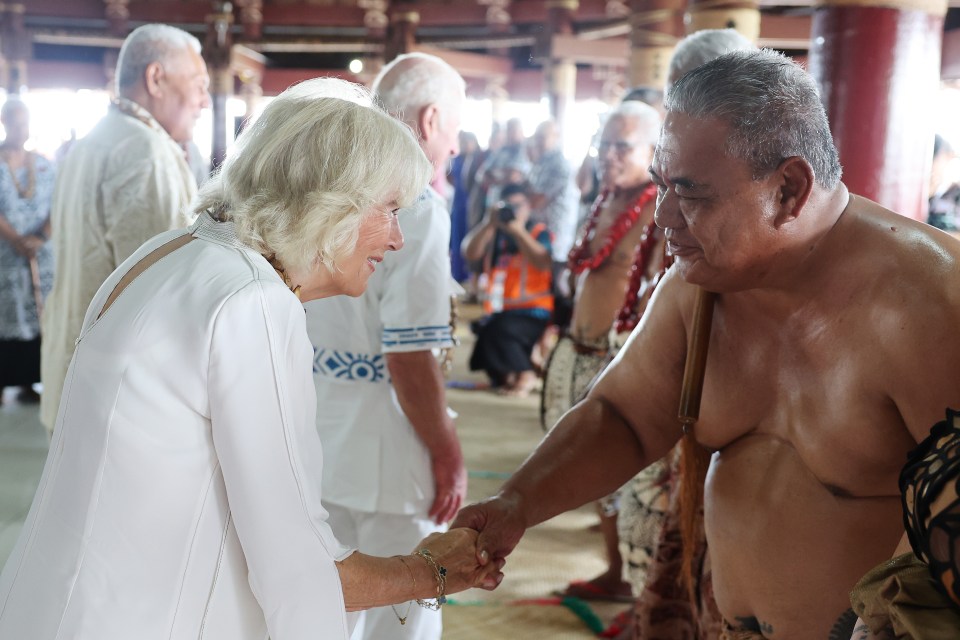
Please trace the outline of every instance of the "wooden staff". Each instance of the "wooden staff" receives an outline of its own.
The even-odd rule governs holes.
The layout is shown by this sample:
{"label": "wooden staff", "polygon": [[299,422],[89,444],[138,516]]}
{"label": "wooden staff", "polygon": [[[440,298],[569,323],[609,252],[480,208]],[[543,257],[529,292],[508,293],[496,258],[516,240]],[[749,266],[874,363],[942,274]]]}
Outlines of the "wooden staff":
{"label": "wooden staff", "polygon": [[710,451],[698,444],[692,429],[698,421],[715,299],[714,293],[699,288],[695,302],[693,324],[686,359],[678,416],[683,432],[680,449],[679,509],[682,544],[681,574],[691,602],[698,603],[697,590],[700,575],[694,575],[694,553],[697,541],[702,534],[701,507],[703,503],[704,484],[711,457]]}
{"label": "wooden staff", "polygon": [[682,426],[684,434],[689,433],[698,419],[703,386],[715,298],[715,294],[700,288],[695,303],[691,340],[687,350],[678,417]]}
{"label": "wooden staff", "polygon": [[31,276],[31,280],[34,297],[38,319],[39,320],[42,315],[43,309],[43,301],[41,288],[39,266],[36,256],[33,256],[28,259]]}

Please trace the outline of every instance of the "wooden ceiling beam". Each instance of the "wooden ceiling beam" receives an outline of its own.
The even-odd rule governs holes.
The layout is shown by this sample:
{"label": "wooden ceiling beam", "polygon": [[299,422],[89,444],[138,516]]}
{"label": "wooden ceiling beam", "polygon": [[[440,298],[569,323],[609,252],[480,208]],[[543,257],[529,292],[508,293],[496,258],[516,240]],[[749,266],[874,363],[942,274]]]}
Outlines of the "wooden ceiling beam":
{"label": "wooden ceiling beam", "polygon": [[105,13],[103,0],[72,0],[68,3],[61,0],[30,0],[26,7],[26,15],[34,16],[95,19],[105,19]]}
{"label": "wooden ceiling beam", "polygon": [[553,57],[563,59],[571,60],[577,63],[621,67],[626,66],[630,50],[629,39],[623,38],[600,40],[588,40],[572,35],[553,35],[550,51]]}
{"label": "wooden ceiling beam", "polygon": [[[262,9],[264,24],[362,27],[365,10],[349,4],[317,4],[302,0],[295,2],[273,2],[265,0]],[[202,23],[212,7],[210,0],[129,0],[130,21],[138,22]],[[420,13],[421,25],[433,27],[445,26],[485,25],[487,7],[474,0],[459,0],[443,2],[416,0],[409,5]],[[28,15],[93,19],[104,19],[104,0],[30,0],[27,9]],[[547,13],[544,0],[514,0],[509,8],[512,24],[541,24],[546,21]],[[580,0],[580,6],[576,14],[577,20],[600,21],[607,17],[605,11],[606,0]]]}
{"label": "wooden ceiling beam", "polygon": [[465,78],[474,78],[505,77],[510,75],[513,71],[512,62],[508,59],[503,57],[443,49],[421,45],[417,45],[413,50],[437,56],[448,63]]}
{"label": "wooden ceiling beam", "polygon": [[762,14],[758,46],[787,50],[796,49],[809,49],[810,44],[812,17],[808,15],[798,15],[794,16]]}

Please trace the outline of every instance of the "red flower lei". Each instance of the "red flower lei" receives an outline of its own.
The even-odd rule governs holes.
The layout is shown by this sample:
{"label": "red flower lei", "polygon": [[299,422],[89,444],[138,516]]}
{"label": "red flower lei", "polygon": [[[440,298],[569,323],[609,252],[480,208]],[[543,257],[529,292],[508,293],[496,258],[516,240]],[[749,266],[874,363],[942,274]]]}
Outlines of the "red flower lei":
{"label": "red flower lei", "polygon": [[[641,239],[636,248],[628,286],[625,295],[624,303],[619,312],[615,324],[616,333],[623,333],[631,331],[638,324],[641,314],[637,311],[640,286],[646,274],[648,265],[652,257],[652,251],[660,235],[659,230],[653,221],[644,228]],[[654,289],[672,262],[672,257],[668,255],[664,248],[661,267],[650,286],[650,292]]]}
{"label": "red flower lei", "polygon": [[595,254],[589,255],[590,248],[589,244],[598,222],[601,207],[609,195],[609,191],[602,192],[593,205],[583,233],[569,253],[568,260],[568,267],[575,274],[579,274],[588,269],[593,270],[602,265],[612,252],[615,247],[638,220],[643,208],[657,193],[657,186],[651,183],[639,194],[635,202],[628,208],[620,214],[607,233],[603,244]]}

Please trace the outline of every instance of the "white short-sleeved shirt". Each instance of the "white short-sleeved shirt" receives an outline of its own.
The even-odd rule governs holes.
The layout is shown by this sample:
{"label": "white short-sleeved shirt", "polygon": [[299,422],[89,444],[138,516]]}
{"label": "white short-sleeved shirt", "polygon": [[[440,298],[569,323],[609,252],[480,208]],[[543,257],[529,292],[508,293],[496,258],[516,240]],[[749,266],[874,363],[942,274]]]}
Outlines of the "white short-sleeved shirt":
{"label": "white short-sleeved shirt", "polygon": [[315,398],[311,373],[312,356],[301,305],[262,256],[238,243],[231,223],[216,223],[203,214],[191,229],[197,238],[156,262],[129,284],[100,319],[95,318],[124,273],[152,251],[186,231],[167,232],[143,245],[108,278],[91,302],[67,376],[53,440],[38,490],[15,548],[0,576],[0,637],[36,640],[265,640],[347,639],[349,632],[336,562],[353,552],[336,541],[320,502],[322,451],[314,424]]}
{"label": "white short-sleeved shirt", "polygon": [[318,397],[317,427],[326,450],[332,454],[324,467],[324,501],[360,511],[399,514],[425,514],[433,502],[434,490],[429,454],[400,407],[385,363],[385,353],[430,350],[452,346],[449,297],[452,291],[449,256],[450,217],[444,200],[430,188],[417,203],[399,214],[405,244],[400,251],[388,253],[370,279],[365,293],[357,298],[339,297],[307,302],[307,328],[315,350],[313,371]]}

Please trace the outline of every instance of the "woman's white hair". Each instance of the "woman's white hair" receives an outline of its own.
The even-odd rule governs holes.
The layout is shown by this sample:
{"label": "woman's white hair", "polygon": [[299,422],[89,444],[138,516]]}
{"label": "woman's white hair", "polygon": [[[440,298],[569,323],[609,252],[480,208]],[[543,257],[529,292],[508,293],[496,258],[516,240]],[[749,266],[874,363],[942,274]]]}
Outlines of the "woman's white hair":
{"label": "woman's white hair", "polygon": [[391,114],[414,127],[421,108],[432,104],[437,105],[441,118],[452,109],[457,110],[465,94],[465,82],[454,68],[438,57],[418,52],[398,56],[382,69],[372,84],[372,90],[378,102]]}
{"label": "woman's white hair", "polygon": [[268,105],[259,118],[240,134],[232,151],[219,170],[200,190],[195,208],[197,212],[210,210],[235,223],[239,239],[265,255],[275,255],[284,267],[303,270],[317,267],[318,261],[331,270],[355,248],[362,219],[376,206],[410,206],[423,191],[434,173],[411,130],[374,105],[365,89],[343,80],[324,78],[305,81],[284,91]]}
{"label": "woman's white hair", "polygon": [[117,61],[116,76],[117,93],[122,96],[129,96],[130,91],[143,81],[147,66],[155,62],[167,67],[186,50],[192,50],[199,54],[202,46],[196,37],[178,28],[163,24],[148,24],[139,27],[130,33],[122,44]]}

